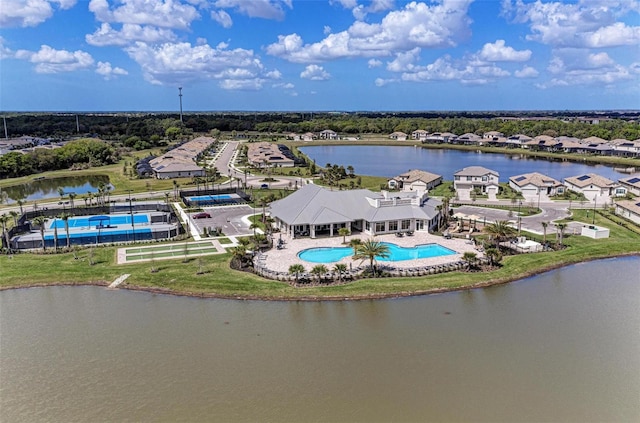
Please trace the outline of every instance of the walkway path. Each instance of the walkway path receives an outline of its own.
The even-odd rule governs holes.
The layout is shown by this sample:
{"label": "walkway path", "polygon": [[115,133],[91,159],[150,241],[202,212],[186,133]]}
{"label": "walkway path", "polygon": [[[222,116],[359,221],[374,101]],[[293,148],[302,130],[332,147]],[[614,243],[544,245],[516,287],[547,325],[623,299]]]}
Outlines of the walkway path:
{"label": "walkway path", "polygon": [[109,288],[115,288],[117,287],[127,279],[130,275],[131,274],[123,274],[111,283],[108,287]]}

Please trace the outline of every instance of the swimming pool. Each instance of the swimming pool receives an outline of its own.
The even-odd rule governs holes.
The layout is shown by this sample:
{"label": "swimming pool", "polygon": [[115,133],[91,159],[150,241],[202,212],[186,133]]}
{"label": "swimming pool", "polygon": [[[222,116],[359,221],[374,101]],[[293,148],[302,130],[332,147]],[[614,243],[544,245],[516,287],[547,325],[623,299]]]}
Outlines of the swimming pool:
{"label": "swimming pool", "polygon": [[[68,219],[68,224],[69,228],[80,227],[94,227],[101,223],[104,225],[131,225],[131,215],[108,215],[109,219],[100,222],[96,221],[90,221],[91,218],[97,216],[72,217]],[[133,214],[133,221],[134,225],[137,224],[149,223],[149,217],[145,214]],[[65,225],[64,220],[58,218],[53,220],[48,229],[53,229],[56,227],[59,229],[64,229]]]}
{"label": "swimming pool", "polygon": [[[424,244],[413,247],[402,247],[392,243],[382,242],[389,248],[389,257],[385,258],[375,257],[379,261],[401,261],[436,257],[456,254],[456,252],[438,244]],[[314,263],[331,263],[339,261],[344,258],[353,255],[353,248],[349,247],[318,247],[304,250],[298,253],[298,257],[303,260]]]}

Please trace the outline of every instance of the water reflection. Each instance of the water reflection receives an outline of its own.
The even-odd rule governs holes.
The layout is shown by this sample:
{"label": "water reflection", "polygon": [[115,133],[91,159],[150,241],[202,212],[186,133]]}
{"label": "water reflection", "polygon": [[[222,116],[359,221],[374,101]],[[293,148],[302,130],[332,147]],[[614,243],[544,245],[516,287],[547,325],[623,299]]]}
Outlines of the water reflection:
{"label": "water reflection", "polygon": [[91,192],[96,192],[101,184],[107,185],[112,187],[109,183],[109,177],[106,175],[81,175],[68,177],[42,179],[19,185],[10,186],[2,189],[8,196],[11,203],[21,199],[29,201],[52,198],[59,198],[59,193],[58,191],[61,187],[65,193],[85,194]]}

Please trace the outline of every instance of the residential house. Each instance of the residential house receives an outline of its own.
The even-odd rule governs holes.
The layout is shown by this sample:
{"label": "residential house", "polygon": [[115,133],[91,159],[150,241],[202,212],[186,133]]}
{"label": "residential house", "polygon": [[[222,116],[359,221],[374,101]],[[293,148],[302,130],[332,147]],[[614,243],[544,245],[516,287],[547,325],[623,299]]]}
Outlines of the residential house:
{"label": "residential house", "polygon": [[626,188],[611,180],[596,174],[590,173],[588,174],[565,178],[564,183],[569,190],[581,193],[590,201],[594,201],[603,205],[610,201],[611,197],[616,197],[625,196],[627,192]]}
{"label": "residential house", "polygon": [[514,148],[522,148],[524,144],[532,140],[532,138],[526,135],[522,134],[517,134],[511,136],[506,139],[505,143],[507,147]]}
{"label": "residential house", "polygon": [[394,132],[389,135],[389,138],[397,141],[406,141],[408,136],[406,133],[398,131]]}
{"label": "residential house", "polygon": [[175,148],[169,151],[164,154],[149,161],[150,166],[154,176],[159,179],[168,179],[182,177],[201,177],[206,175],[205,169],[198,165],[197,161],[215,142],[214,138],[206,137],[199,137]]}
{"label": "residential house", "polygon": [[620,185],[626,188],[628,192],[636,196],[640,196],[640,174],[638,174],[625,178],[619,179]]}
{"label": "residential house", "polygon": [[500,132],[496,131],[489,131],[485,133],[484,133],[482,138],[486,140],[497,140],[500,138],[504,138],[504,134]]}
{"label": "residential house", "polygon": [[294,167],[295,163],[293,159],[284,154],[277,145],[267,142],[260,142],[258,143],[248,143],[247,155],[247,159],[250,165],[260,168],[275,167]]}
{"label": "residential house", "polygon": [[397,189],[405,191],[427,191],[442,183],[443,176],[420,170],[409,170],[409,171],[388,180],[388,186],[392,189]]}
{"label": "residential house", "polygon": [[479,166],[471,166],[462,169],[454,173],[454,187],[456,192],[477,190],[484,194],[491,192],[497,194],[499,190],[499,172]]}
{"label": "residential house", "polygon": [[427,137],[430,134],[425,130],[414,130],[411,135],[413,140],[419,140],[424,141]]}
{"label": "residential house", "polygon": [[384,192],[378,193],[363,189],[355,190],[333,191],[314,184],[308,184],[286,197],[270,204],[270,214],[274,221],[274,225],[290,236],[308,236],[312,238],[327,236],[338,236],[339,228],[347,228],[353,233],[361,233],[372,236],[382,234],[412,231],[426,231],[437,228],[441,216],[440,201],[429,197],[422,191],[406,191],[395,193]]}
{"label": "residential house", "polygon": [[457,144],[472,145],[478,145],[482,144],[482,137],[478,135],[471,133],[466,133],[457,137],[456,142]]}
{"label": "residential house", "polygon": [[317,135],[311,132],[308,132],[301,135],[301,140],[304,141],[312,141],[317,139],[318,138]]}
{"label": "residential house", "polygon": [[559,181],[553,178],[537,172],[524,174],[513,176],[509,178],[509,186],[516,191],[522,193],[522,194],[526,201],[537,200],[547,201],[548,197],[564,193],[564,185]]}
{"label": "residential house", "polygon": [[541,135],[535,137],[531,140],[524,143],[525,148],[528,148],[532,150],[545,151],[552,152],[556,150],[556,146],[559,142],[554,138],[547,135]]}
{"label": "residential house", "polygon": [[615,204],[615,213],[618,215],[630,220],[639,225],[640,225],[640,202],[637,200],[625,200],[621,201],[617,201]]}
{"label": "residential house", "polygon": [[452,133],[446,132],[442,133],[438,132],[435,132],[428,135],[422,142],[429,143],[435,143],[439,144],[444,143],[449,143],[454,142],[458,135]]}
{"label": "residential house", "polygon": [[336,140],[339,139],[338,135],[335,131],[327,129],[322,131],[321,131],[319,135],[320,139],[332,140]]}

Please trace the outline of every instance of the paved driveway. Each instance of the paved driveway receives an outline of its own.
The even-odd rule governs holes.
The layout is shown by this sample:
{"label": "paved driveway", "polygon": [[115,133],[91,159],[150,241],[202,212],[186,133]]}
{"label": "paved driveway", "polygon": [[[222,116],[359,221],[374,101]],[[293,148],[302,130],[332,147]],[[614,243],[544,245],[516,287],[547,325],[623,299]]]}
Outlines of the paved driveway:
{"label": "paved driveway", "polygon": [[[238,205],[236,206],[206,207],[203,209],[212,216],[211,218],[197,219],[191,219],[192,224],[198,227],[198,232],[203,233],[203,227],[212,228],[222,227],[222,232],[227,236],[239,236],[253,234],[253,229],[249,229],[249,222],[242,218],[253,214],[253,209],[247,205]],[[192,213],[191,216],[196,213]]]}
{"label": "paved driveway", "polygon": [[[545,205],[541,213],[535,215],[522,218],[521,227],[524,230],[540,234],[544,233],[543,232],[542,222],[550,222],[564,218],[568,216],[567,207],[560,205],[555,206],[549,205]],[[508,220],[513,222],[517,222],[517,217],[514,212],[513,216],[509,217],[509,211],[505,210],[496,209],[473,206],[461,206],[453,210],[467,215],[475,215],[481,217],[480,222],[486,218],[486,222],[494,222],[498,220]],[[547,232],[552,229],[549,225]]]}

